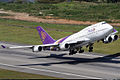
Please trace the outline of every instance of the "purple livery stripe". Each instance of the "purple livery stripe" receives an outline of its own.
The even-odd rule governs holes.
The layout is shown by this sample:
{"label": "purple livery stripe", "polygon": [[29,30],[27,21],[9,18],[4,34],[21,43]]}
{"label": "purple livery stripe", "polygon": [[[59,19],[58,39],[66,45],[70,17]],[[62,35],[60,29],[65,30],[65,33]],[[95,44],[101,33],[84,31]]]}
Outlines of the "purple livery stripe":
{"label": "purple livery stripe", "polygon": [[44,45],[45,44],[50,44],[55,42],[55,40],[45,31],[42,27],[38,26],[36,29],[38,30],[40,37]]}
{"label": "purple livery stripe", "polygon": [[69,37],[68,35],[67,37],[57,40],[55,43],[61,43]]}

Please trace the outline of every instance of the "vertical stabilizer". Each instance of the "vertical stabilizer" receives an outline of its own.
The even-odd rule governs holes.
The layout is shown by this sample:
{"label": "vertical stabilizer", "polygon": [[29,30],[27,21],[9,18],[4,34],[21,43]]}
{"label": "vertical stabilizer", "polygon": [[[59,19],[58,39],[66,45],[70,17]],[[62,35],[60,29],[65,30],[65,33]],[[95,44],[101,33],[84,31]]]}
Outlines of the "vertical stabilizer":
{"label": "vertical stabilizer", "polygon": [[42,27],[38,26],[37,29],[38,31],[43,44],[50,44],[55,42],[55,40],[45,31]]}

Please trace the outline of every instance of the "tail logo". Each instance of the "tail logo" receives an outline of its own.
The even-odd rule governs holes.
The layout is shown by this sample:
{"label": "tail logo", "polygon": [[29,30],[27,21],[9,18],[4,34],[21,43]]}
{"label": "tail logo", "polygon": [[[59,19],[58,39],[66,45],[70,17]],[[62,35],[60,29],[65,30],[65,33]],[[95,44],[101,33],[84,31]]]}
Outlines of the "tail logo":
{"label": "tail logo", "polygon": [[46,37],[46,33],[42,31],[41,30],[41,35],[43,40],[41,41],[44,41]]}

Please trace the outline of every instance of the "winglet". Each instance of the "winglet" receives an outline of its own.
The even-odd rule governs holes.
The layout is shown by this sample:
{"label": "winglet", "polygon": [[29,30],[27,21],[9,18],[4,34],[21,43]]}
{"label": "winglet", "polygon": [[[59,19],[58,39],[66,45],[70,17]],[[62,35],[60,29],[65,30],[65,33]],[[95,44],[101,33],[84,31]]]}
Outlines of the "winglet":
{"label": "winglet", "polygon": [[116,32],[118,30],[113,29],[113,32]]}
{"label": "winglet", "polygon": [[118,31],[114,29],[113,30],[114,33],[118,33]]}
{"label": "winglet", "polygon": [[1,46],[2,48],[6,48],[6,46],[2,45]]}

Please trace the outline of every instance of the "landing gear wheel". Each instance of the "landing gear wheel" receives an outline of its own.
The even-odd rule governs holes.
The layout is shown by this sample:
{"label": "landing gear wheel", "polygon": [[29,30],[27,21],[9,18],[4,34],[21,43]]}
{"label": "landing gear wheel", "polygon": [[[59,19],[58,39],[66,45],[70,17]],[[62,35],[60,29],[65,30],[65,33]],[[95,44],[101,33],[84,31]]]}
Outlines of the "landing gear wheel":
{"label": "landing gear wheel", "polygon": [[93,52],[93,47],[89,47],[89,52]]}
{"label": "landing gear wheel", "polygon": [[89,50],[89,52],[93,52],[93,50]]}
{"label": "landing gear wheel", "polygon": [[79,52],[79,53],[83,53],[84,51],[84,49],[83,51],[81,46]]}
{"label": "landing gear wheel", "polygon": [[73,55],[73,53],[69,53],[69,55]]}
{"label": "landing gear wheel", "polygon": [[89,50],[93,50],[93,47],[89,47]]}
{"label": "landing gear wheel", "polygon": [[68,51],[70,52],[69,55],[72,55],[77,53],[77,51],[73,50]]}
{"label": "landing gear wheel", "polygon": [[85,50],[80,50],[79,53],[83,53],[84,51]]}

